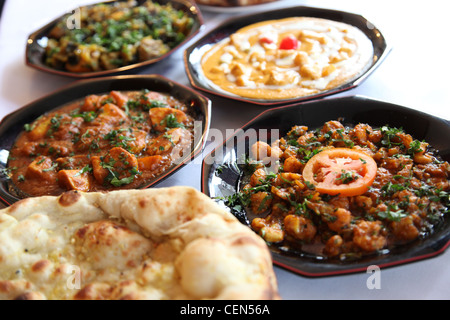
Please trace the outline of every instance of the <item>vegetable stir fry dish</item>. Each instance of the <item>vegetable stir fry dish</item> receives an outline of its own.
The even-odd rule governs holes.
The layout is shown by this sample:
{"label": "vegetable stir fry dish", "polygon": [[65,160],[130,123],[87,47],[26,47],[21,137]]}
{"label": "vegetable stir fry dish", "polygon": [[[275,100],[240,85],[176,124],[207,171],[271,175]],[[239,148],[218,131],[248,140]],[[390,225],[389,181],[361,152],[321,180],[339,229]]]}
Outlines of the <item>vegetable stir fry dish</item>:
{"label": "vegetable stir fry dish", "polygon": [[251,156],[247,162],[241,190],[224,200],[227,205],[234,208],[245,207],[253,230],[269,243],[282,249],[327,258],[356,259],[367,254],[386,253],[392,248],[431,234],[443,221],[449,210],[449,180],[450,164],[440,159],[427,142],[416,140],[402,129],[385,126],[375,129],[365,123],[348,128],[338,121],[329,121],[316,131],[304,126],[294,126],[286,136],[270,145],[260,140],[251,147]]}
{"label": "vegetable stir fry dish", "polygon": [[25,125],[25,129],[14,143],[9,155],[8,166],[12,182],[21,192],[31,196],[58,195],[67,190],[90,191],[102,191],[142,187],[148,182],[164,173],[185,156],[191,153],[194,135],[194,122],[197,116],[193,108],[169,95],[147,90],[140,91],[112,91],[106,94],[89,95],[80,101],[70,103],[40,117],[30,124]]}
{"label": "vegetable stir fry dish", "polygon": [[190,34],[194,20],[181,10],[174,9],[171,4],[164,5],[148,1],[138,5],[133,1],[124,2],[104,3],[80,8],[79,15],[80,22],[79,26],[68,26],[67,15],[57,23],[55,27],[49,32],[44,64],[56,69],[77,73],[91,72],[114,69],[160,57],[182,42]]}

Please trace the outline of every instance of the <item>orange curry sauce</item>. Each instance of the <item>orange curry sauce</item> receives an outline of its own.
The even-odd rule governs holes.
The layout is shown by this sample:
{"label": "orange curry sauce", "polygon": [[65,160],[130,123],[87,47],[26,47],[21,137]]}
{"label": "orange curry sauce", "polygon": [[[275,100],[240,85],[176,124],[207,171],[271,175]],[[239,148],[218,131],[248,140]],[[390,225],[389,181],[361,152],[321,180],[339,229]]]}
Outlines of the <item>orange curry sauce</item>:
{"label": "orange curry sauce", "polygon": [[24,132],[19,136],[11,150],[8,163],[12,181],[18,191],[29,196],[56,195],[68,190],[91,191],[137,188],[166,171],[185,151],[190,152],[193,135],[194,118],[189,107],[171,96],[147,90],[126,92],[112,91],[106,94],[86,96],[83,100],[70,103],[38,118],[32,123],[25,125]]}

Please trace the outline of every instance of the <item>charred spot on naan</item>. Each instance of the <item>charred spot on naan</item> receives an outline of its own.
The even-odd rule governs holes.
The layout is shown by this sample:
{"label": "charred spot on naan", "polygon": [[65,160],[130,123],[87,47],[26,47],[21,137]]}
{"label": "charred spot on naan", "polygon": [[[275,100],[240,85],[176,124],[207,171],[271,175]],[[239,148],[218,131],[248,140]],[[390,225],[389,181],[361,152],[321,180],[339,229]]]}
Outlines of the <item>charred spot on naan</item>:
{"label": "charred spot on naan", "polygon": [[81,194],[77,191],[70,191],[63,193],[58,199],[58,203],[62,206],[68,207],[69,206],[73,205],[81,198]]}

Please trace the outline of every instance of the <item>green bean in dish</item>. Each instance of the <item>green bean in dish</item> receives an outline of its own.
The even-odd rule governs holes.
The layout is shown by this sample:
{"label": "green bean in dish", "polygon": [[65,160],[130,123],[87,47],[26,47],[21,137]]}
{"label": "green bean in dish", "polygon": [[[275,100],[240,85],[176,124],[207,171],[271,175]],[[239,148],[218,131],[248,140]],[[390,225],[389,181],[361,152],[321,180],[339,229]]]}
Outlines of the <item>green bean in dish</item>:
{"label": "green bean in dish", "polygon": [[193,19],[181,10],[175,9],[170,3],[164,4],[147,1],[139,5],[134,0],[125,2],[103,3],[90,6],[84,6],[79,9],[79,25],[67,27],[69,15],[65,15],[53,28],[49,33],[44,60],[45,64],[56,69],[77,73],[91,72],[109,70],[157,58],[165,54],[182,42],[190,32],[194,23]]}

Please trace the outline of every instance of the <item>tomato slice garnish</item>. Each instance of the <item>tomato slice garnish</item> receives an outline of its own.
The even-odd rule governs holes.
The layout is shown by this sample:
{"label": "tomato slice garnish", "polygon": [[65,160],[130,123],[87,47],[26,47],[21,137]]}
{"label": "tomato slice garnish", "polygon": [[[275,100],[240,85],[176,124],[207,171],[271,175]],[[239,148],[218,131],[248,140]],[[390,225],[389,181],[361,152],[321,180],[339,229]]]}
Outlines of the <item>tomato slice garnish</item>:
{"label": "tomato slice garnish", "polygon": [[281,40],[280,44],[279,49],[288,50],[297,49],[298,47],[298,42],[297,38],[292,35],[289,35]]}
{"label": "tomato slice garnish", "polygon": [[315,155],[308,161],[303,170],[303,176],[304,180],[312,183],[318,192],[332,195],[353,196],[364,194],[372,184],[376,176],[377,170],[377,165],[373,158],[361,151],[344,148],[335,148],[322,151]]}

